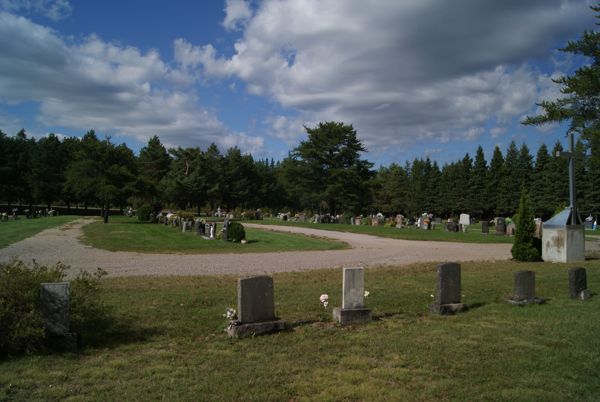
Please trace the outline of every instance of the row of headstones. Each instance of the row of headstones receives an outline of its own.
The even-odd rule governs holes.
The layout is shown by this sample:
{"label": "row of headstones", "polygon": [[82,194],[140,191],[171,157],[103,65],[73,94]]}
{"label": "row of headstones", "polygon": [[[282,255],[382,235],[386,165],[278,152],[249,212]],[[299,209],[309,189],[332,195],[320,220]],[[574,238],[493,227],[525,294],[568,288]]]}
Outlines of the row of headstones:
{"label": "row of headstones", "polygon": [[[273,279],[267,275],[238,279],[238,319],[231,321],[227,329],[230,337],[242,337],[248,335],[256,335],[283,330],[285,326],[284,321],[277,319],[274,314],[274,302]],[[364,270],[361,266],[357,268],[343,268],[343,282],[342,307],[333,309],[333,318],[342,325],[365,323],[372,320],[372,312],[364,305]],[[437,314],[447,315],[466,310],[467,306],[461,301],[461,266],[457,263],[446,263],[437,267],[437,289],[434,302],[430,307],[430,311]],[[514,275],[514,292],[508,303],[521,306],[529,304],[543,304],[545,300],[535,295],[535,271],[517,271]],[[586,300],[590,295],[587,285],[586,269],[582,268],[569,269],[569,280],[570,298]]]}
{"label": "row of headstones", "polygon": [[[164,219],[163,223],[168,227],[169,223],[172,227],[181,227],[182,234],[188,231],[194,231],[197,235],[210,240],[216,239],[217,231],[217,222],[208,223],[204,222],[199,218],[192,220],[184,220],[180,218],[172,219],[173,220]],[[228,235],[229,219],[224,219],[221,238],[225,242],[229,241]]]}
{"label": "row of headstones", "polygon": [[[228,333],[231,337],[240,337],[284,330],[285,322],[276,318],[274,311],[274,289],[272,276],[256,276],[238,279],[238,319],[231,321],[227,329]],[[65,282],[41,283],[41,309],[48,334],[54,342],[64,348],[75,349],[78,336],[70,331],[69,312],[69,283]],[[342,306],[333,309],[333,318],[342,325],[371,322],[373,312],[364,305],[364,268],[343,268],[343,281]],[[437,267],[437,290],[434,303],[429,307],[433,313],[446,315],[466,310],[467,306],[461,302],[461,266],[457,263],[446,263]],[[508,302],[515,305],[542,304],[545,300],[535,296],[535,271],[517,271],[514,276],[514,294]],[[586,300],[590,295],[587,285],[587,277],[585,268],[573,268],[568,271],[570,298]]]}

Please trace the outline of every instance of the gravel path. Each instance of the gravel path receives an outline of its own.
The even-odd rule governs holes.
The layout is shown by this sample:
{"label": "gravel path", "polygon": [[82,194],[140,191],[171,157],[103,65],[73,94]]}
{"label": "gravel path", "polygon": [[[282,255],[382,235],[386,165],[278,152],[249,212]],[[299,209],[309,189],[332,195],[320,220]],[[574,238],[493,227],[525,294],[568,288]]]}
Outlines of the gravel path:
{"label": "gravel path", "polygon": [[511,244],[475,244],[423,241],[413,241],[383,238],[368,235],[338,232],[307,228],[244,224],[245,226],[331,238],[348,243],[353,248],[344,250],[264,253],[195,255],[183,254],[155,254],[128,252],[115,252],[98,249],[83,244],[78,240],[82,234],[81,227],[94,219],[80,219],[61,227],[50,229],[0,250],[0,261],[6,261],[15,256],[27,261],[33,259],[43,264],[53,264],[59,261],[71,266],[70,275],[76,274],[80,270],[95,271],[98,266],[107,271],[110,277],[145,275],[155,276],[178,275],[210,275],[229,274],[233,275],[268,274],[279,272],[353,266],[404,265],[416,262],[486,260],[509,260]]}

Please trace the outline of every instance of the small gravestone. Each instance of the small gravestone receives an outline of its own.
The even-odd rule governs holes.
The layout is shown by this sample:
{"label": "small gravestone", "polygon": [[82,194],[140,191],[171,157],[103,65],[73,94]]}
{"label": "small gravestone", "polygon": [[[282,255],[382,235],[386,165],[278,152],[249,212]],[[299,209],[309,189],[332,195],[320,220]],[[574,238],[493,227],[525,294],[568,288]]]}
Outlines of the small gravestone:
{"label": "small gravestone", "polygon": [[467,229],[471,222],[470,221],[470,215],[465,213],[461,213],[459,219],[459,224],[463,232],[467,232]]}
{"label": "small gravestone", "polygon": [[361,323],[365,323],[371,321],[372,317],[372,311],[364,306],[364,270],[361,266],[354,268],[343,268],[343,283],[342,308],[334,308],[332,317],[342,325]]}
{"label": "small gravestone", "polygon": [[522,271],[517,271],[514,275],[514,292],[512,298],[508,300],[508,303],[515,305],[522,306],[530,304],[541,304],[546,303],[544,299],[535,296],[535,272],[524,270]]}
{"label": "small gravestone", "polygon": [[182,233],[185,233],[187,228],[187,222],[184,220],[182,220],[181,223],[181,229]]}
{"label": "small gravestone", "polygon": [[228,334],[232,337],[242,337],[250,335],[257,335],[284,330],[285,322],[277,319],[274,313],[274,290],[272,277],[266,276],[254,276],[256,277],[242,278],[238,279],[238,320],[231,321],[227,329]]}
{"label": "small gravestone", "polygon": [[225,218],[222,231],[222,239],[224,242],[228,242],[228,234],[229,220]]}
{"label": "small gravestone", "polygon": [[458,232],[458,225],[454,222],[450,222],[449,220],[446,225],[446,231],[451,232]]}
{"label": "small gravestone", "polygon": [[438,266],[437,271],[437,290],[434,303],[430,307],[430,311],[437,314],[447,315],[466,310],[467,306],[461,302],[461,265],[457,263],[446,263]]}
{"label": "small gravestone", "polygon": [[590,296],[589,290],[587,288],[587,279],[586,270],[583,268],[574,268],[569,270],[569,282],[570,298],[575,299],[587,300]]}
{"label": "small gravestone", "polygon": [[497,217],[499,218],[496,218],[496,234],[499,235],[505,235],[506,233],[506,223],[505,218],[501,217]]}
{"label": "small gravestone", "polygon": [[108,209],[107,209],[103,211],[103,219],[105,224],[109,223],[108,222],[109,217],[109,213]]}
{"label": "small gravestone", "polygon": [[486,220],[481,222],[482,226],[482,228],[481,230],[483,234],[489,234],[489,221]]}
{"label": "small gravestone", "polygon": [[60,349],[75,350],[77,347],[77,335],[70,331],[69,308],[70,303],[69,282],[55,282],[53,283],[40,283],[40,306],[45,328],[48,335],[48,339],[51,346]]}

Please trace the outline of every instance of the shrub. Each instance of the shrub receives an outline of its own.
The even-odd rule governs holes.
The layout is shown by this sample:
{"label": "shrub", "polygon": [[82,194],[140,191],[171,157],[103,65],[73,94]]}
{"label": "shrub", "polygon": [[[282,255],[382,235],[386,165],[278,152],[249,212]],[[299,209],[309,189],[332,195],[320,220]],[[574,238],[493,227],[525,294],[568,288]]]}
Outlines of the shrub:
{"label": "shrub", "polygon": [[150,218],[150,214],[153,210],[153,209],[149,204],[145,204],[138,208],[136,213],[139,221],[142,222],[148,222]]}
{"label": "shrub", "polygon": [[244,239],[245,239],[245,231],[244,227],[241,223],[233,221],[229,223],[228,232],[228,239],[234,242],[239,242]]}
{"label": "shrub", "polygon": [[34,262],[31,269],[19,260],[12,260],[7,263],[0,263],[0,355],[38,352],[44,350],[44,330],[42,317],[39,309],[40,295],[40,284],[46,282],[53,282],[63,280],[65,266],[59,263],[52,267],[41,266]]}
{"label": "shrub", "polygon": [[191,212],[186,212],[188,211],[180,210],[182,211],[177,211],[176,214],[179,217],[183,220],[185,221],[189,220],[193,220],[195,216],[195,214]]}
{"label": "shrub", "polygon": [[[35,353],[43,351],[47,348],[43,320],[40,309],[40,284],[46,282],[55,282],[64,280],[66,267],[62,262],[49,267],[40,265],[34,261],[31,267],[18,260],[14,259],[7,263],[0,263],[0,356]],[[84,337],[93,334],[99,333],[101,328],[108,323],[109,317],[108,310],[97,300],[98,280],[104,273],[100,271],[95,275],[81,272],[70,284],[70,316],[71,332],[77,332]]]}
{"label": "shrub", "polygon": [[535,227],[532,213],[528,204],[528,196],[524,186],[521,192],[521,196],[516,224],[516,232],[514,242],[511,251],[513,258],[518,261],[541,261],[541,250],[537,245],[541,246],[541,243],[535,241],[534,235],[535,231]]}

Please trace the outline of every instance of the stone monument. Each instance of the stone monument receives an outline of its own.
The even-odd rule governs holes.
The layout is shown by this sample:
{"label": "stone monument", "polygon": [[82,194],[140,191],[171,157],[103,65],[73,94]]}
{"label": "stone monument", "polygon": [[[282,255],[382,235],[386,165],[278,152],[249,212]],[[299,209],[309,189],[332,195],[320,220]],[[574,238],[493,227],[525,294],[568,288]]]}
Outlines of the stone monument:
{"label": "stone monument", "polygon": [[230,336],[235,338],[247,336],[264,334],[283,330],[285,326],[284,321],[276,319],[274,312],[274,290],[272,277],[268,276],[254,276],[256,277],[242,278],[238,279],[238,319],[230,322],[227,331]]}
{"label": "stone monument", "polygon": [[44,325],[47,333],[50,346],[59,349],[73,350],[77,349],[77,334],[70,332],[70,326],[69,311],[70,301],[69,282],[53,282],[51,283],[40,283],[40,304]]}
{"label": "stone monument", "polygon": [[434,303],[430,307],[430,311],[437,314],[450,315],[467,309],[467,306],[461,302],[461,265],[457,263],[446,263],[438,266],[437,271],[437,290]]}
{"label": "stone monument", "polygon": [[545,303],[545,299],[539,298],[535,296],[535,271],[522,270],[524,271],[517,271],[514,275],[514,292],[512,298],[508,300],[508,303],[519,306],[524,306],[530,304],[541,304]]}
{"label": "stone monument", "polygon": [[343,284],[342,307],[334,308],[332,317],[342,325],[361,323],[365,323],[371,321],[372,317],[372,311],[364,306],[364,269],[360,267],[353,268],[343,268]]}

